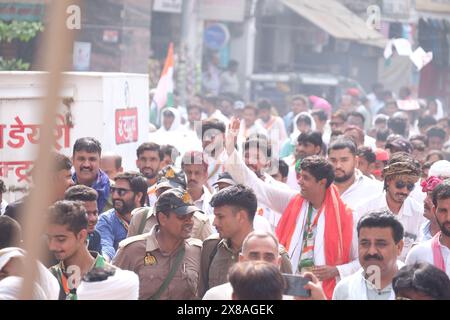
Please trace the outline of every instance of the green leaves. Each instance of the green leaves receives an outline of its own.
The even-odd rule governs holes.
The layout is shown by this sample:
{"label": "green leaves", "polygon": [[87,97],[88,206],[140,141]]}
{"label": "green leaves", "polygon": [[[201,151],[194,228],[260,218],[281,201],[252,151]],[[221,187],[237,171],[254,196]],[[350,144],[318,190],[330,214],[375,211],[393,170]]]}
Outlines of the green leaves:
{"label": "green leaves", "polygon": [[0,57],[0,71],[28,71],[31,65],[30,63],[23,62],[22,59],[10,59],[6,60],[2,57]]}
{"label": "green leaves", "polygon": [[10,42],[15,39],[17,39],[23,42],[27,42],[34,38],[38,33],[43,31],[45,26],[40,22],[17,21],[13,21],[10,23],[5,23],[4,21],[0,21],[0,41],[5,41]]}

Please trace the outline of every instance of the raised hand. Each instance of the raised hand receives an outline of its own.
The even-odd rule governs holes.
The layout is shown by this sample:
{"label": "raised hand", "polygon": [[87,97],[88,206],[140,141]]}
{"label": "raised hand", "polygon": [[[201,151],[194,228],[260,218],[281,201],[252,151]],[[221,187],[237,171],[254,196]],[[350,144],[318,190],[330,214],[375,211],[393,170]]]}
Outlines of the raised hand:
{"label": "raised hand", "polygon": [[239,133],[240,125],[240,120],[239,118],[235,118],[233,117],[230,122],[228,128],[226,135],[225,147],[226,147],[227,154],[230,155],[234,152],[238,134]]}

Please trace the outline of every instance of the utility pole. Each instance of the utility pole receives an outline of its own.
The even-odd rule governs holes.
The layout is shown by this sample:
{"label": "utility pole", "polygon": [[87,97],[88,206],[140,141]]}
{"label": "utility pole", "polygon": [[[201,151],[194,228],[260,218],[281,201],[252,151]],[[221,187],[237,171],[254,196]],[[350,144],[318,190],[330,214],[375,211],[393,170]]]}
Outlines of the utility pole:
{"label": "utility pole", "polygon": [[246,46],[246,55],[245,60],[246,58],[245,69],[245,86],[244,84],[245,92],[244,96],[248,101],[251,97],[250,96],[251,88],[251,83],[250,78],[253,73],[254,68],[255,52],[256,30],[256,16],[257,10],[258,0],[251,0],[251,4],[249,17],[246,23],[246,39],[247,37]]}
{"label": "utility pole", "polygon": [[190,22],[191,17],[192,13],[192,0],[182,0],[182,15],[181,34],[181,38],[179,52],[179,66],[177,67],[178,81],[179,88],[178,88],[180,101],[179,101],[181,106],[186,106],[187,98],[187,64],[189,57],[189,53],[188,42]]}

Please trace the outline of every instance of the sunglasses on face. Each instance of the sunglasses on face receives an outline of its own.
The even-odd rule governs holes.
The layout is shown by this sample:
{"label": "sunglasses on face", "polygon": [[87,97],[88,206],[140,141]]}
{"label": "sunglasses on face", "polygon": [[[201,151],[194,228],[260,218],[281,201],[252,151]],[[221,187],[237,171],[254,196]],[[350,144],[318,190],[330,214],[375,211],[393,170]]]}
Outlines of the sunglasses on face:
{"label": "sunglasses on face", "polygon": [[408,191],[412,191],[415,187],[415,184],[413,183],[406,183],[403,181],[397,181],[395,185],[396,188],[399,189],[403,189],[406,185],[406,187]]}
{"label": "sunglasses on face", "polygon": [[118,195],[122,197],[123,196],[130,191],[132,190],[121,188],[112,187],[110,188],[111,194],[114,194],[116,191]]}

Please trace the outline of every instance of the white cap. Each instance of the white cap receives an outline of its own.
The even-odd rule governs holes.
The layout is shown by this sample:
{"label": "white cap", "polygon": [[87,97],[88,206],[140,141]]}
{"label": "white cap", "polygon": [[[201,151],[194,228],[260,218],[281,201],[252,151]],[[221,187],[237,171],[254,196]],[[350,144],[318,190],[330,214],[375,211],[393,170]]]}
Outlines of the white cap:
{"label": "white cap", "polygon": [[435,176],[435,177],[446,178],[450,178],[450,162],[446,160],[440,160],[434,163],[433,163],[429,170],[428,177]]}

